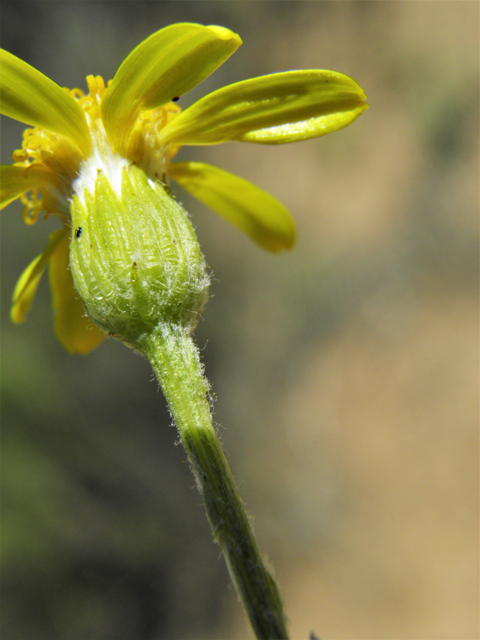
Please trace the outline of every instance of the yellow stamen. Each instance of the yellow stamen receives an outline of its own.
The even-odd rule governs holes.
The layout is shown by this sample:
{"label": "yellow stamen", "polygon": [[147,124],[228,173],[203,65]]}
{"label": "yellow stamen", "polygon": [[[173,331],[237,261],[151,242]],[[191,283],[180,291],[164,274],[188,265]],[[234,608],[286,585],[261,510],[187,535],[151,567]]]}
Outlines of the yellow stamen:
{"label": "yellow stamen", "polygon": [[167,164],[177,152],[179,147],[161,145],[159,133],[165,126],[181,112],[181,108],[173,102],[171,102],[158,108],[141,112],[131,132],[128,143],[127,156],[133,163],[141,167],[149,177],[166,182],[166,170]]}
{"label": "yellow stamen", "polygon": [[[76,187],[72,186],[83,173],[90,161],[95,162],[94,156],[113,157],[103,124],[101,113],[101,102],[108,88],[101,76],[87,76],[88,95],[78,88],[64,90],[76,99],[85,113],[93,144],[94,151],[91,157],[84,157],[65,137],[39,127],[24,130],[22,148],[13,153],[14,164],[22,166],[27,170],[34,165],[46,171],[45,184],[37,189],[24,193],[21,199],[24,205],[23,218],[27,224],[35,223],[40,213],[53,214],[61,217],[67,225],[69,221],[69,203]],[[167,164],[178,151],[178,147],[161,145],[159,141],[159,132],[182,111],[173,101],[158,108],[141,112],[130,134],[124,160],[142,168],[149,178],[166,182],[166,172]]]}

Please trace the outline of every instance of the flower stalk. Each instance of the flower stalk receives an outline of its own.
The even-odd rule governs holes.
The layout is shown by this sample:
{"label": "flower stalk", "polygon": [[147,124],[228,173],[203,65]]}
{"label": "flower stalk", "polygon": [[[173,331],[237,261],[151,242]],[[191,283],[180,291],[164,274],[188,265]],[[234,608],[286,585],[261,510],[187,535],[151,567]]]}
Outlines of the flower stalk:
{"label": "flower stalk", "polygon": [[286,622],[278,586],[264,564],[231,472],[213,425],[209,399],[209,386],[204,376],[197,348],[189,334],[179,325],[162,323],[157,330],[141,339],[138,346],[150,361],[166,398],[182,442],[188,456],[198,487],[204,498],[206,510],[215,541],[221,546],[231,578],[245,608],[256,636],[260,640],[287,639]]}

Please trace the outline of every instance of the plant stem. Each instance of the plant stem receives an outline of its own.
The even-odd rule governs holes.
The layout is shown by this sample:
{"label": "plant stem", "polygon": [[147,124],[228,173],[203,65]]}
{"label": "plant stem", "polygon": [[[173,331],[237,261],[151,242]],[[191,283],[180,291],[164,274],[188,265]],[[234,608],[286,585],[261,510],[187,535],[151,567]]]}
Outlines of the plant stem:
{"label": "plant stem", "polygon": [[197,349],[191,337],[183,327],[165,323],[148,336],[144,336],[137,346],[148,358],[160,383],[192,467],[198,487],[204,498],[207,513],[215,541],[221,546],[231,578],[245,608],[256,636],[260,640],[288,640],[286,625],[279,589],[264,564],[226,459],[213,427],[210,406],[208,398],[209,386],[205,378]]}

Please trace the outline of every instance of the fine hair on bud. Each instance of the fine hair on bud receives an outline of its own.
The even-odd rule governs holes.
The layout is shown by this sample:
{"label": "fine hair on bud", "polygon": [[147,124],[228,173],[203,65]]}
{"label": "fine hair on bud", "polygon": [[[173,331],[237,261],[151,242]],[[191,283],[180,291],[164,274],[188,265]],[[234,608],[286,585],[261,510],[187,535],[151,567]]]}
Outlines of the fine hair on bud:
{"label": "fine hair on bud", "polygon": [[172,324],[183,327],[187,332],[192,331],[208,298],[209,278],[197,238],[187,213],[162,183],[150,180],[140,168],[131,165],[122,167],[120,194],[102,171],[98,171],[93,194],[87,187],[73,197],[70,205],[73,230],[70,247],[70,265],[75,285],[90,317],[103,330],[134,346],[142,336],[150,333],[163,324]]}

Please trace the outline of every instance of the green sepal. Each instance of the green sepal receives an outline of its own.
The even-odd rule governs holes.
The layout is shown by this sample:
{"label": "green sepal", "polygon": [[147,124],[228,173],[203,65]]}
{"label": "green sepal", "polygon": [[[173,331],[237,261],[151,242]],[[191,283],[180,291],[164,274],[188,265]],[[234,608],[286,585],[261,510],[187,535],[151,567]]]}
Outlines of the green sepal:
{"label": "green sepal", "polygon": [[202,253],[187,214],[160,183],[151,184],[143,171],[133,165],[122,170],[121,195],[117,193],[103,173],[98,174],[94,195],[85,190],[85,203],[76,196],[72,199],[71,211],[73,228],[82,231],[71,234],[70,263],[75,284],[84,302],[89,315],[103,330],[134,346],[141,335],[151,332],[161,322],[170,322],[181,325],[188,331],[196,325],[200,311],[206,301],[209,282]]}

